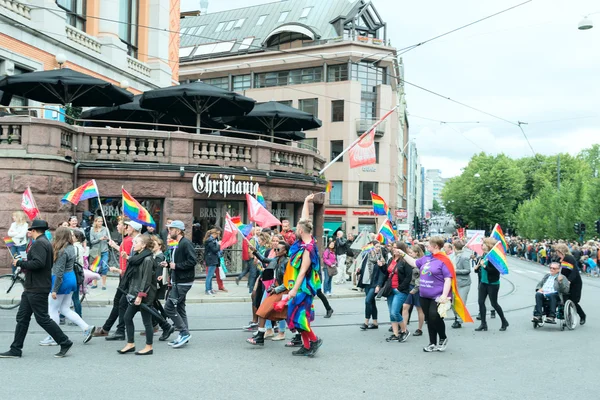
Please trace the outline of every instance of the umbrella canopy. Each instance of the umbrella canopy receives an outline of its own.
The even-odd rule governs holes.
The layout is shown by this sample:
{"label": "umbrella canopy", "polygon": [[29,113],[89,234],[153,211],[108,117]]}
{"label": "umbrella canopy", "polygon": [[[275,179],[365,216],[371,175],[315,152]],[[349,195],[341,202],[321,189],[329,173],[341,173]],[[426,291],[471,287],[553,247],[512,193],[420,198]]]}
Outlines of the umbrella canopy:
{"label": "umbrella canopy", "polygon": [[1,105],[9,105],[11,96],[15,95],[43,103],[88,107],[95,106],[111,106],[132,102],[133,95],[127,91],[100,79],[66,68],[54,70],[32,72],[16,75],[8,76],[0,80],[0,90],[5,91]]}
{"label": "umbrella canopy", "polygon": [[363,247],[370,243],[369,237],[369,233],[367,230],[363,230],[359,235],[354,241],[352,245],[350,247],[351,249],[360,251]]}
{"label": "umbrella canopy", "polygon": [[140,105],[144,108],[161,111],[176,117],[188,117],[192,115],[196,116],[196,127],[199,134],[201,120],[201,116],[205,115],[209,117],[236,116],[244,115],[254,108],[255,100],[233,92],[200,82],[194,82],[186,84],[157,89],[145,92],[140,99]]}
{"label": "umbrella canopy", "polygon": [[224,122],[237,128],[258,131],[262,131],[266,130],[271,134],[273,142],[276,132],[293,132],[318,128],[322,126],[322,122],[311,114],[305,112],[288,106],[275,101],[268,102],[256,105],[252,111],[244,116],[237,117],[223,118]]}

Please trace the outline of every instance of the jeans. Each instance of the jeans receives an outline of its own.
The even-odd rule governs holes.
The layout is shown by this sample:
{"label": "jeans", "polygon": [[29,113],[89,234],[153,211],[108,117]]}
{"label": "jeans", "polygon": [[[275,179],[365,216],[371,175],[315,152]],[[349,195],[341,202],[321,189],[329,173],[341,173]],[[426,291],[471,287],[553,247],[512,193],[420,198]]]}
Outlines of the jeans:
{"label": "jeans", "polygon": [[[22,246],[17,246],[9,247],[9,250],[14,259],[15,255],[16,256],[20,255],[20,253],[26,251],[26,245],[20,245]],[[14,266],[12,266],[12,273],[14,274],[16,267]]]}
{"label": "jeans", "polygon": [[327,268],[328,267],[324,265],[322,269],[323,269],[323,277],[324,275],[323,284],[323,292],[326,294],[331,294],[332,288],[332,278],[334,277],[330,277]]}
{"label": "jeans", "polygon": [[402,307],[409,294],[398,291],[398,289],[393,289],[393,295],[387,298],[387,302],[389,310],[390,316],[390,322],[403,322],[402,311]]}
{"label": "jeans", "polygon": [[69,339],[55,322],[50,317],[48,313],[48,293],[35,293],[25,291],[21,297],[21,301],[16,318],[17,323],[14,336],[14,340],[10,347],[14,353],[21,354],[24,342],[29,326],[32,314],[35,315],[36,322],[54,339],[56,343],[62,346],[71,343]]}
{"label": "jeans", "polygon": [[365,304],[365,319],[373,318],[373,320],[377,320],[378,312],[375,298],[376,296],[375,292],[375,288],[371,287],[372,288],[365,288],[366,293]]}
{"label": "jeans", "polygon": [[420,300],[427,324],[428,332],[429,336],[430,344],[437,345],[437,339],[439,335],[440,342],[441,341],[447,338],[445,330],[445,325],[444,321],[440,316],[437,309],[439,304],[433,299],[425,298],[420,296]]}
{"label": "jeans", "polygon": [[191,289],[192,285],[182,285],[174,284],[170,292],[164,308],[167,315],[174,323],[175,328],[179,331],[181,335],[189,334],[189,330],[186,309],[186,304],[185,304],[187,292]]}
{"label": "jeans", "polygon": [[128,301],[127,303],[126,296],[119,290],[117,290],[114,297],[111,312],[108,318],[105,322],[102,328],[104,331],[109,332],[118,318],[117,330],[115,334],[123,336],[125,335],[125,329],[124,316],[128,306]]}
{"label": "jeans", "polygon": [[108,274],[109,270],[108,263],[109,259],[109,255],[108,250],[107,252],[103,252],[101,253],[100,262],[99,274],[102,276],[106,276]]}
{"label": "jeans", "polygon": [[336,256],[338,271],[337,277],[336,278],[336,282],[339,283],[345,283],[347,279],[346,268],[346,254],[342,254],[344,255],[340,255]]}
{"label": "jeans", "polygon": [[205,290],[207,292],[212,291],[212,280],[216,270],[217,266],[208,266],[206,275]]}
{"label": "jeans", "polygon": [[500,286],[499,284],[492,284],[480,283],[479,288],[478,299],[481,322],[482,324],[486,324],[486,308],[485,301],[489,294],[491,306],[495,309],[503,324],[507,323],[502,309],[498,303],[498,294]]}
{"label": "jeans", "polygon": [[544,300],[548,300],[548,317],[555,318],[556,314],[556,310],[559,299],[558,293],[544,294],[536,291],[535,298],[536,303],[534,311],[534,316],[539,317],[543,315],[543,308]]}
{"label": "jeans", "polygon": [[81,318],[82,315],[82,308],[80,299],[79,294],[79,286],[78,289],[72,293],[72,302],[74,310]]}

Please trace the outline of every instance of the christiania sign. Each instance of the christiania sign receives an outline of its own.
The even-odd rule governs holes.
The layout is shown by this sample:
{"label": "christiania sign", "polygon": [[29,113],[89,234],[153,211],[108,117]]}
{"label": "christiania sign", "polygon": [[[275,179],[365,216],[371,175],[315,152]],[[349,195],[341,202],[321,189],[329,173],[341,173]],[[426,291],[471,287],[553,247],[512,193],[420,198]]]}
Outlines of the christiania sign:
{"label": "christiania sign", "polygon": [[194,177],[192,183],[194,191],[200,194],[205,194],[209,197],[214,194],[219,194],[226,198],[229,195],[241,195],[248,194],[255,195],[259,184],[254,182],[252,176],[245,180],[236,180],[236,175],[226,175],[220,174],[217,178],[205,173],[197,173]]}

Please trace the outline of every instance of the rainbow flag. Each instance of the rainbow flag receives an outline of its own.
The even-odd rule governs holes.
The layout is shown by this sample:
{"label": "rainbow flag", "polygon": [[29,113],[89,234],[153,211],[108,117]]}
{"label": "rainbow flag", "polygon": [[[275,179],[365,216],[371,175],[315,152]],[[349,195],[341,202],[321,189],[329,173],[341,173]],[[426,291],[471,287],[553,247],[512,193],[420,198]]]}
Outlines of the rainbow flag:
{"label": "rainbow flag", "polygon": [[564,261],[562,261],[560,265],[561,265],[561,268],[566,268],[570,270],[572,270],[574,269],[574,265],[568,262]]}
{"label": "rainbow flag", "polygon": [[100,261],[101,257],[100,256],[96,256],[89,266],[89,270],[93,272],[98,272],[100,268]]}
{"label": "rainbow flag", "polygon": [[69,202],[76,205],[81,201],[96,197],[99,197],[98,190],[96,185],[95,180],[91,180],[70,192],[65,195],[61,200],[62,203],[67,203]]}
{"label": "rainbow flag", "polygon": [[390,221],[391,219],[391,213],[384,199],[380,196],[372,192],[371,192],[373,211],[375,215],[383,215],[387,216]]}
{"label": "rainbow flag", "polygon": [[491,233],[491,237],[501,242],[505,252],[505,254],[508,250],[508,246],[505,237],[501,228],[499,224],[496,223]]}
{"label": "rainbow flag", "polygon": [[362,251],[367,251],[367,252],[372,250],[374,247],[374,245],[372,243],[368,243],[368,244],[362,247],[361,250]]}
{"label": "rainbow flag", "polygon": [[174,248],[178,246],[178,241],[174,239],[169,239],[167,243],[167,247],[170,248]]}
{"label": "rainbow flag", "polygon": [[331,181],[328,181],[325,191],[325,193],[330,193],[332,189],[332,185]]}
{"label": "rainbow flag", "polygon": [[8,248],[14,247],[14,242],[12,238],[10,237],[4,237],[3,239],[5,243]]}
{"label": "rainbow flag", "polygon": [[474,322],[467,308],[458,291],[457,283],[456,274],[454,266],[452,262],[443,251],[433,254],[433,257],[443,262],[446,266],[450,272],[452,276],[452,281],[451,285],[453,301],[453,307],[455,311],[460,317],[464,322],[474,323]]}
{"label": "rainbow flag", "polygon": [[233,216],[235,217],[231,217],[231,220],[235,226],[238,231],[245,237],[246,237],[251,233],[252,229],[252,225],[248,224],[242,224],[240,216]]}
{"label": "rainbow flag", "polygon": [[378,231],[377,240],[385,244],[392,243],[396,241],[397,237],[394,231],[391,223],[389,219],[385,220]]}
{"label": "rainbow flag", "polygon": [[256,197],[257,201],[264,207],[266,208],[266,202],[264,196],[263,196],[259,186],[257,184]]}
{"label": "rainbow flag", "polygon": [[147,226],[156,227],[156,225],[152,217],[148,211],[123,188],[122,189],[122,199],[123,209],[124,215],[131,219],[131,220]]}
{"label": "rainbow flag", "polygon": [[503,247],[500,241],[485,255],[484,260],[489,260],[503,276],[509,273],[508,268],[506,254]]}

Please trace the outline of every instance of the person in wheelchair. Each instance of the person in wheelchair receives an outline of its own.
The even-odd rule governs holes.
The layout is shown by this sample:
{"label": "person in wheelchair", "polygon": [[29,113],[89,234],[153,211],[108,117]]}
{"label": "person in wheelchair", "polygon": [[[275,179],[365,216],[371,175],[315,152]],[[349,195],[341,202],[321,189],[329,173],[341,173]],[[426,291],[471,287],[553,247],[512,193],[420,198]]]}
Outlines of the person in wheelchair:
{"label": "person in wheelchair", "polygon": [[550,263],[550,273],[546,274],[536,286],[536,292],[535,296],[536,304],[534,311],[532,322],[542,322],[543,309],[546,302],[547,306],[547,314],[546,323],[555,323],[556,313],[557,307],[561,300],[561,294],[568,294],[570,285],[568,280],[564,276],[560,274],[561,265],[556,262]]}

